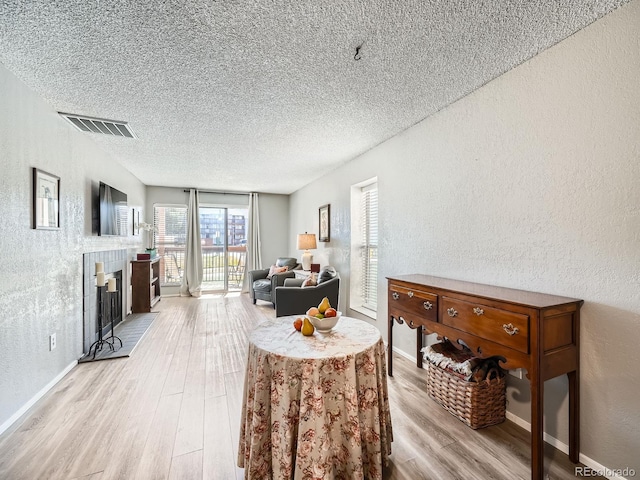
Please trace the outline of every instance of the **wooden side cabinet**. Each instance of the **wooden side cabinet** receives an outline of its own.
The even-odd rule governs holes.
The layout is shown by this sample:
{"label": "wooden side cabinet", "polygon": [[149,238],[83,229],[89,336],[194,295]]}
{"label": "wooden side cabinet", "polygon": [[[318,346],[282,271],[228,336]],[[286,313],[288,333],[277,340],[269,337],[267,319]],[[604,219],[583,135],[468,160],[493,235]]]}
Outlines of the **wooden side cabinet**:
{"label": "wooden side cabinet", "polygon": [[455,344],[461,341],[479,357],[499,356],[505,369],[526,368],[531,388],[531,479],[541,480],[544,474],[543,405],[544,381],[565,374],[568,378],[569,424],[569,458],[576,464],[579,459],[579,315],[583,300],[422,275],[421,274],[388,277],[388,306],[389,312],[388,335],[388,374],[392,375],[393,323],[404,324],[417,331],[417,367],[422,367],[423,334],[435,333],[440,338],[447,338]]}
{"label": "wooden side cabinet", "polygon": [[132,274],[131,278],[132,290],[132,313],[141,313],[150,312],[152,308],[160,299],[160,257],[149,260],[132,260]]}

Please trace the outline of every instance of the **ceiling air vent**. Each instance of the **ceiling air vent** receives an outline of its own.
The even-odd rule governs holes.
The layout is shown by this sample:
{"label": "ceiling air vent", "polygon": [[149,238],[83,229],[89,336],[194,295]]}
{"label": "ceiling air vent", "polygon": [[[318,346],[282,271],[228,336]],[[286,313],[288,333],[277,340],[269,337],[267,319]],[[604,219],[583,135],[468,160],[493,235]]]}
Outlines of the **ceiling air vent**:
{"label": "ceiling air vent", "polygon": [[132,138],[136,138],[135,134],[131,130],[127,122],[95,118],[60,112],[57,112],[63,117],[73,124],[77,129],[83,132],[103,134],[107,135]]}

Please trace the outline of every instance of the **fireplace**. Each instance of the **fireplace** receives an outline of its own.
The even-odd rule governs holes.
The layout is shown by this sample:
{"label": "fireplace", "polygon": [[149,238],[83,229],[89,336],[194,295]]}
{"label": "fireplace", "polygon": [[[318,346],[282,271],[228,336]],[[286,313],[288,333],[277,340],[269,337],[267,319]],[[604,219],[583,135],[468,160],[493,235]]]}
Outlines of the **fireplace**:
{"label": "fireplace", "polygon": [[[102,309],[102,325],[103,336],[107,336],[111,329],[111,315],[114,314],[114,326],[123,321],[127,315],[128,283],[128,254],[126,249],[85,253],[83,257],[83,288],[84,292],[83,303],[83,353],[88,353],[90,347],[98,338],[100,309]],[[116,293],[107,292],[107,286],[102,288],[102,306],[100,303],[100,299],[96,285],[95,266],[96,262],[102,262],[104,267],[105,279],[116,278]]]}
{"label": "fireplace", "polygon": [[[96,303],[95,334],[97,339],[100,321],[102,322],[102,326],[103,338],[111,331],[111,321],[113,318],[113,327],[117,326],[123,319],[122,310],[123,312],[122,297],[122,270],[105,274],[105,280],[112,278],[116,279],[116,292],[108,292],[106,285],[102,290],[101,295],[97,293]],[[100,295],[103,301],[100,302]]]}

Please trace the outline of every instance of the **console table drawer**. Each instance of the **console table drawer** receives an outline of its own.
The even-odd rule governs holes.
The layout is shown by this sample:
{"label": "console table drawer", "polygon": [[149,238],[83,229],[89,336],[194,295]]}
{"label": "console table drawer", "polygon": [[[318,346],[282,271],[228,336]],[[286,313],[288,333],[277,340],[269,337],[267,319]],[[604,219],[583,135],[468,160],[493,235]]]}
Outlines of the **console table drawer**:
{"label": "console table drawer", "polygon": [[389,308],[401,310],[408,313],[417,315],[418,319],[422,319],[428,321],[437,321],[438,303],[438,296],[434,294],[414,289],[407,288],[397,285],[390,285],[388,292],[388,300]]}
{"label": "console table drawer", "polygon": [[476,303],[468,302],[444,296],[441,299],[441,320],[443,324],[494,342],[525,353],[529,353],[529,316],[495,308]]}

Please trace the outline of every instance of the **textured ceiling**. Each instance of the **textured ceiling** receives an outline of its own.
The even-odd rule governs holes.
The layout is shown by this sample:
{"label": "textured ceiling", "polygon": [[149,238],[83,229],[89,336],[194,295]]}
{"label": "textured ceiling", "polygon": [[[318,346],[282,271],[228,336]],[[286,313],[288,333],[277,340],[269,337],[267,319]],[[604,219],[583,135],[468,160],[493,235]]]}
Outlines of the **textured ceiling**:
{"label": "textured ceiling", "polygon": [[[57,110],[129,122],[138,138],[134,140],[87,134],[145,184],[234,191],[290,193],[435,112],[620,6],[628,0],[514,0],[492,1],[466,0],[355,0],[320,2],[316,0],[193,0],[173,1],[141,0],[1,0],[0,5],[0,61]],[[360,60],[355,60],[356,47],[360,46]]]}

